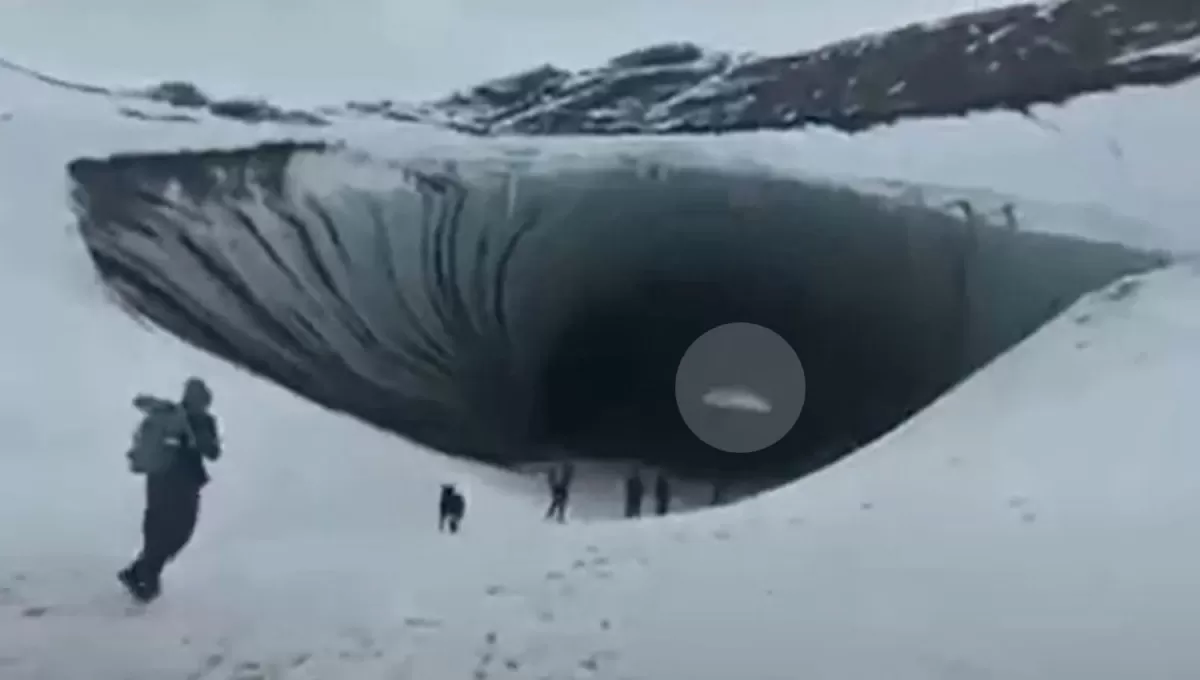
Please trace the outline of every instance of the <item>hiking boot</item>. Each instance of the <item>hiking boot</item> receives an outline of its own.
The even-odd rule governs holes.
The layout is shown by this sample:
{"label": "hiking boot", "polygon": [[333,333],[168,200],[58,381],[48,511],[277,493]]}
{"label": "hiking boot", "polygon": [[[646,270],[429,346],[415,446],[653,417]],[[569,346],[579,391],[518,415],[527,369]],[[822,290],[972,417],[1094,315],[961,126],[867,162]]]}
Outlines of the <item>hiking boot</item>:
{"label": "hiking boot", "polygon": [[148,584],[140,579],[133,567],[128,567],[118,572],[117,577],[133,598],[142,603],[148,603],[157,597],[160,593],[160,587],[156,584]]}

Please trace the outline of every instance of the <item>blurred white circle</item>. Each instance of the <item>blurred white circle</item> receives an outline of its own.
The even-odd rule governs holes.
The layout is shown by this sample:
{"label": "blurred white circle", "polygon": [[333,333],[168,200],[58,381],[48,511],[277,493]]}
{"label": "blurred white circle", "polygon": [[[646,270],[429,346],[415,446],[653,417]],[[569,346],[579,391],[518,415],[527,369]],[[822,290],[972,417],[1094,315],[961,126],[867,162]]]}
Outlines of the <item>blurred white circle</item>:
{"label": "blurred white circle", "polygon": [[693,434],[710,446],[729,453],[749,453],[769,447],[784,437],[795,424],[803,407],[806,395],[805,373],[798,356],[786,341],[776,333],[760,325],[738,322],[715,327],[699,337],[689,348],[681,360],[676,375],[676,401],[682,417]]}

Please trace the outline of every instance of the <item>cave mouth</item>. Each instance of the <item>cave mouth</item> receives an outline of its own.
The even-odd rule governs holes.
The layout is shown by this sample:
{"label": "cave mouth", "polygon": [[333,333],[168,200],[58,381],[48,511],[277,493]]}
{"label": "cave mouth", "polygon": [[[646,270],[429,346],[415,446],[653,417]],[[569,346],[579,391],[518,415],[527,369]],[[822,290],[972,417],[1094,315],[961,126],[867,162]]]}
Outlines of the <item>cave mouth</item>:
{"label": "cave mouth", "polygon": [[[974,371],[1037,329],[1079,296],[1119,278],[1163,265],[1161,254],[991,224],[985,215],[962,215],[784,174],[648,159],[631,165],[625,157],[568,167],[473,156],[406,165],[318,145],[281,144],[228,151],[188,152],[78,160],[69,167],[82,235],[103,278],[132,309],[176,335],[332,409],[345,412],[450,454],[508,466],[563,457],[633,462],[693,477],[772,484],[809,473],[892,429]],[[806,400],[797,422],[779,442],[752,453],[730,454],[706,445],[687,428],[676,403],[675,378],[681,358],[695,340],[716,326],[737,322],[759,324],[784,338],[805,366]]]}
{"label": "cave mouth", "polygon": [[[542,436],[555,450],[572,452],[587,460],[640,461],[689,477],[786,477],[801,461],[789,452],[811,450],[861,435],[863,413],[848,409],[856,390],[869,390],[884,380],[904,380],[894,368],[857,342],[846,342],[798,309],[787,280],[755,278],[752,267],[742,271],[692,271],[692,277],[664,278],[662,272],[630,283],[628,295],[581,301],[572,307],[563,331],[551,343],[541,372],[536,401],[545,405],[538,421],[545,424]],[[809,401],[789,436],[760,451],[733,454],[705,443],[686,425],[677,402],[676,379],[681,359],[692,344],[709,330],[731,323],[752,323],[766,327],[788,339],[820,393]],[[735,384],[714,386],[754,389],[752,376]]]}
{"label": "cave mouth", "polygon": [[[563,218],[585,247],[555,248],[555,234],[546,234],[540,257],[548,272],[570,272],[554,277],[555,305],[536,307],[538,320],[557,319],[528,346],[542,348],[533,364],[532,402],[538,405],[536,437],[559,455],[565,451],[587,460],[636,462],[688,477],[768,486],[809,474],[898,426],[983,365],[1039,328],[1079,296],[1119,277],[1162,264],[1159,257],[1114,245],[1011,229],[973,214],[906,205],[822,184],[736,172],[677,169],[657,180],[661,195],[648,197],[640,180],[608,177],[598,181],[578,211]],[[692,343],[712,328],[736,322],[762,325],[784,338],[798,356],[805,370],[806,400],[796,424],[775,444],[751,453],[730,453],[706,444],[686,426],[676,401],[675,380],[681,358]],[[625,233],[654,235],[617,241],[586,233],[605,234],[615,222]],[[618,207],[600,210],[592,201]]]}

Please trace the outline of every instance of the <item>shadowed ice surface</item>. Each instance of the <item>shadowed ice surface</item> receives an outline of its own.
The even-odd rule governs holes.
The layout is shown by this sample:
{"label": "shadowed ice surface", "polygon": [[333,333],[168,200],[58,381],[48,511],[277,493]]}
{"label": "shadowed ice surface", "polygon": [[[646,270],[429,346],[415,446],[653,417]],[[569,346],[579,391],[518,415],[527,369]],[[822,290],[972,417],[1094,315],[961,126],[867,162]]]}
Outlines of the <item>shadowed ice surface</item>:
{"label": "shadowed ice surface", "polygon": [[[696,154],[671,157],[618,141],[567,148],[530,137],[646,135],[824,127],[852,134],[898,121],[1003,109],[1029,115],[1031,107],[1131,85],[1169,86],[1196,76],[1198,18],[1195,4],[1067,1],[973,12],[768,58],[675,43],[633,51],[590,69],[538,68],[420,104],[383,100],[296,110],[262,100],[218,100],[183,81],[123,90],[70,82],[6,61],[0,66],[24,79],[115,105],[125,117],[187,124],[215,118],[305,128],[308,140],[333,140],[350,120],[383,125],[398,136],[424,129],[430,138],[385,152],[373,145],[321,141],[76,159],[70,166],[75,212],[94,263],[125,304],[176,334],[315,400],[448,452],[487,461],[516,463],[568,455],[651,463],[706,475],[803,474],[891,428],[1086,293],[1123,275],[1165,264],[1163,255],[1035,231],[1010,212],[1002,224],[967,200],[931,208],[896,194],[895,184],[850,184],[747,165],[732,167]],[[803,363],[807,382],[804,408],[794,428],[777,444],[752,454],[724,455],[693,437],[678,412],[673,386],[686,347],[711,328],[731,322],[759,323],[785,338]],[[435,129],[529,139],[523,146],[468,138]]]}
{"label": "shadowed ice surface", "polygon": [[[575,164],[474,155],[438,161],[380,159],[342,147],[282,144],[224,152],[177,153],[75,161],[70,167],[84,237],[101,272],[134,308],[175,333],[318,401],[447,451],[491,461],[526,462],[563,450],[598,458],[639,459],[680,469],[742,473],[805,470],[828,461],[818,451],[874,438],[1037,327],[1087,290],[1165,261],[1161,256],[1116,246],[1018,230],[858,192],[826,181],[685,162],[634,163],[616,158]],[[675,370],[688,345],[714,326],[734,322],[759,323],[786,338],[805,366],[808,388],[805,407],[790,435],[762,452],[731,457],[702,444],[685,428],[674,399]]]}

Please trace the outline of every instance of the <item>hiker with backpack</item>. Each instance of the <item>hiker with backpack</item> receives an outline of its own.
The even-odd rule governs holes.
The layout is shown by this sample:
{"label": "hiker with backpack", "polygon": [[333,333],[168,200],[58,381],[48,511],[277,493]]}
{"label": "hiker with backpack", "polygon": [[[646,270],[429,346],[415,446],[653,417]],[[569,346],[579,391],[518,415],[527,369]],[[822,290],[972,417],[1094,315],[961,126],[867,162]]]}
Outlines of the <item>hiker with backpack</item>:
{"label": "hiker with backpack", "polygon": [[127,454],[131,471],[145,476],[146,503],[143,518],[143,547],[137,558],[117,575],[119,580],[138,601],[149,602],[161,593],[161,574],[166,564],[173,560],[191,539],[198,519],[200,492],[209,480],[204,461],[216,461],[221,453],[217,421],[209,411],[213,394],[200,378],[191,378],[185,383],[182,400],[178,403],[145,395],[136,396],[133,403],[144,415],[135,433],[133,445]]}

